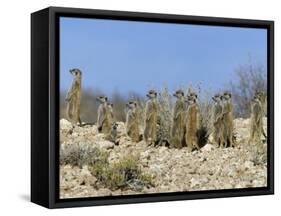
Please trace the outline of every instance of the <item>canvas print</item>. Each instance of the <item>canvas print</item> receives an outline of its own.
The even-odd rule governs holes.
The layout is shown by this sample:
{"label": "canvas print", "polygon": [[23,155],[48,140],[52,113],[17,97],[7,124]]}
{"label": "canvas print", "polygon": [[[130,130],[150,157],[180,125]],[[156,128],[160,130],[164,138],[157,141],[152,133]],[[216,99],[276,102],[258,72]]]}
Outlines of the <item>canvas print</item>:
{"label": "canvas print", "polygon": [[267,187],[267,30],[260,28],[234,27],[205,25],[166,23],[67,17],[59,17],[59,38],[60,108],[59,197],[63,199],[148,194]]}

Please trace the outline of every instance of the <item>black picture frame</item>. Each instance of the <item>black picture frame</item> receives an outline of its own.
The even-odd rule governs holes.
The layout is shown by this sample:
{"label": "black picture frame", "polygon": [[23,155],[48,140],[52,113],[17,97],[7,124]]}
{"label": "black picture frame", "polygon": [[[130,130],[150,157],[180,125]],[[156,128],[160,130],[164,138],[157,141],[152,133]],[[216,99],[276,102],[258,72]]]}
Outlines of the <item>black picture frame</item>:
{"label": "black picture frame", "polygon": [[[147,13],[117,11],[84,9],[54,7],[50,7],[31,14],[31,201],[48,208],[55,208],[104,205],[137,203],[182,200],[229,197],[274,194],[274,21],[238,19],[210,17],[178,15]],[[84,198],[60,199],[58,195],[59,189],[59,98],[59,39],[58,41],[59,30],[58,19],[60,16],[123,20],[154,22],[174,23],[204,25],[261,28],[267,29],[267,42],[268,100],[268,159],[268,178],[267,187],[261,188],[230,189],[226,190],[201,191],[135,195]]]}

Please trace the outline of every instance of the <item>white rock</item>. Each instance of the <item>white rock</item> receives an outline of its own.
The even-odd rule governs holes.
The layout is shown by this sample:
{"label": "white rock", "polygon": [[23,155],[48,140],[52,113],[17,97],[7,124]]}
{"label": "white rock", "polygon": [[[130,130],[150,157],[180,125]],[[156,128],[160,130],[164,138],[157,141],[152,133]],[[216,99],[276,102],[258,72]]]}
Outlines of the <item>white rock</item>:
{"label": "white rock", "polygon": [[106,149],[110,149],[114,148],[114,143],[110,142],[111,141],[103,140],[105,141],[101,141],[97,143],[100,148]]}
{"label": "white rock", "polygon": [[244,163],[244,167],[248,169],[252,169],[254,165],[255,164],[251,161],[247,161]]}
{"label": "white rock", "polygon": [[196,180],[198,179],[192,178],[191,178],[190,182],[191,184],[190,185],[192,188],[196,186],[200,185],[200,181]]}
{"label": "white rock", "polygon": [[63,130],[69,131],[70,130],[73,128],[72,123],[65,119],[61,119],[60,122],[60,129]]}
{"label": "white rock", "polygon": [[207,145],[203,146],[204,147],[200,149],[203,151],[211,151],[215,149],[215,147],[211,144],[205,144]]}

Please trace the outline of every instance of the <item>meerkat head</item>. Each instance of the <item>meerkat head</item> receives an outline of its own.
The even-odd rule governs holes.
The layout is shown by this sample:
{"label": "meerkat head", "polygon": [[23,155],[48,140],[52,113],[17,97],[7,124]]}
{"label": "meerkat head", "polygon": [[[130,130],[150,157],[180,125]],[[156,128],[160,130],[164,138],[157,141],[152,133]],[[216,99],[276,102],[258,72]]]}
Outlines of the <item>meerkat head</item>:
{"label": "meerkat head", "polygon": [[112,128],[113,130],[117,130],[118,126],[118,123],[117,122],[113,122],[112,124]]}
{"label": "meerkat head", "polygon": [[137,103],[134,101],[129,101],[126,105],[129,109],[133,109],[137,107]]}
{"label": "meerkat head", "polygon": [[172,95],[175,97],[179,99],[184,97],[184,92],[182,90],[178,90]]}
{"label": "meerkat head", "polygon": [[153,90],[150,90],[146,96],[150,99],[153,99],[157,97],[157,92]]}
{"label": "meerkat head", "polygon": [[109,99],[105,96],[100,96],[96,98],[97,101],[101,103],[106,103],[108,100]]}
{"label": "meerkat head", "polygon": [[71,69],[70,72],[73,76],[77,77],[81,77],[82,73],[79,69],[75,68],[73,69]]}
{"label": "meerkat head", "polygon": [[218,102],[221,101],[222,97],[221,95],[217,94],[215,94],[212,98],[212,99],[214,102]]}
{"label": "meerkat head", "polygon": [[194,92],[192,92],[188,94],[188,97],[190,97],[196,100],[198,99],[198,95]]}
{"label": "meerkat head", "polygon": [[264,93],[262,91],[258,90],[256,90],[255,93],[255,95],[262,95]]}
{"label": "meerkat head", "polygon": [[227,100],[231,99],[231,93],[229,92],[225,92],[223,93],[223,97],[226,101]]}
{"label": "meerkat head", "polygon": [[259,91],[257,90],[254,95],[255,96],[259,98],[261,101],[263,99],[265,95],[263,91]]}
{"label": "meerkat head", "polygon": [[186,105],[191,105],[196,103],[196,98],[193,96],[188,95],[188,96],[185,97],[185,102],[188,104]]}
{"label": "meerkat head", "polygon": [[254,98],[253,96],[252,102],[259,102],[260,100],[260,96],[258,95],[254,95]]}

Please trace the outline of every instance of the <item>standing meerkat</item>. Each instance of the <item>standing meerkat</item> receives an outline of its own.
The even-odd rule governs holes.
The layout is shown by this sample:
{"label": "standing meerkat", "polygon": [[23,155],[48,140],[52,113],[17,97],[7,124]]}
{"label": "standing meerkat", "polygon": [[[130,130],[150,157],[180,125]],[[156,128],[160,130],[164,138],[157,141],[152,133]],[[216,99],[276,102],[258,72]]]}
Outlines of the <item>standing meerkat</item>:
{"label": "standing meerkat", "polygon": [[98,131],[103,133],[105,134],[109,134],[111,131],[112,124],[112,120],[110,116],[110,112],[108,106],[108,101],[107,97],[103,96],[100,96],[95,99],[100,103],[100,104],[98,108],[97,125]]}
{"label": "standing meerkat", "polygon": [[112,142],[116,145],[119,145],[118,134],[118,124],[117,122],[113,122],[111,126],[111,128],[110,133],[107,133],[105,137],[105,139],[106,139]]}
{"label": "standing meerkat", "polygon": [[148,97],[148,101],[146,102],[145,111],[145,121],[144,138],[145,142],[149,145],[153,144],[154,145],[156,144],[157,134],[157,117],[158,111],[157,96],[157,92],[153,90],[150,90],[146,96]]}
{"label": "standing meerkat", "polygon": [[255,93],[255,97],[256,95],[261,103],[263,111],[263,116],[266,115],[266,111],[267,105],[266,103],[267,97],[264,91],[256,91]]}
{"label": "standing meerkat", "polygon": [[109,121],[112,122],[114,122],[115,121],[113,109],[113,103],[108,103],[108,116],[109,114],[108,118],[109,116]]}
{"label": "standing meerkat", "polygon": [[178,90],[172,95],[177,98],[173,113],[173,120],[171,134],[171,141],[172,146],[178,148],[182,148],[183,146],[184,137],[185,123],[185,108],[184,93],[182,90]]}
{"label": "standing meerkat", "polygon": [[234,131],[233,124],[233,105],[231,101],[231,95],[229,92],[225,92],[222,97],[223,105],[223,130],[224,136],[223,140],[225,144],[224,145],[226,148],[229,144],[230,147],[234,147],[233,136],[233,129]]}
{"label": "standing meerkat", "polygon": [[196,101],[196,98],[192,97],[193,96],[188,96],[185,101],[187,102],[188,106],[186,113],[185,137],[185,141],[187,145],[189,153],[190,152],[192,151],[194,147],[198,150],[200,149],[199,145],[198,144],[198,139],[197,135],[198,127],[198,117],[199,107]]}
{"label": "standing meerkat", "polygon": [[[198,97],[197,93],[196,93],[190,88],[189,87],[188,93],[186,97],[189,97],[190,100],[193,99],[195,100],[195,102],[198,106],[199,109],[198,101]],[[196,122],[197,126],[197,129],[199,129],[200,125],[200,113],[198,110],[197,117],[197,124]],[[186,109],[187,111],[187,108]]]}
{"label": "standing meerkat", "polygon": [[[265,116],[267,111],[267,97],[264,91],[257,91],[255,95],[257,96],[261,104],[262,109],[262,120],[264,116]],[[265,132],[263,127],[261,128],[262,130],[262,135],[265,137],[263,138],[267,138],[267,136]],[[263,120],[262,121],[262,125],[263,124]]]}
{"label": "standing meerkat", "polygon": [[126,131],[127,135],[131,138],[133,142],[139,142],[140,140],[139,123],[139,118],[137,108],[137,103],[134,101],[130,101],[130,102],[126,104],[127,109],[126,118]]}
{"label": "standing meerkat", "polygon": [[255,141],[259,143],[261,143],[261,135],[263,132],[263,120],[262,122],[263,112],[262,103],[258,95],[255,95],[253,99],[252,98],[251,109],[250,128],[250,137],[248,143],[250,144]]}
{"label": "standing meerkat", "polygon": [[212,109],[213,125],[213,137],[214,141],[218,146],[219,147],[223,147],[224,142],[223,129],[224,126],[223,121],[223,112],[222,99],[220,95],[218,94],[217,94],[213,97],[212,98],[214,102]]}
{"label": "standing meerkat", "polygon": [[81,125],[80,113],[81,93],[81,80],[82,72],[78,69],[71,69],[70,72],[74,77],[72,84],[66,96],[65,100],[67,103],[66,112],[69,119],[76,124],[79,123],[77,124]]}

